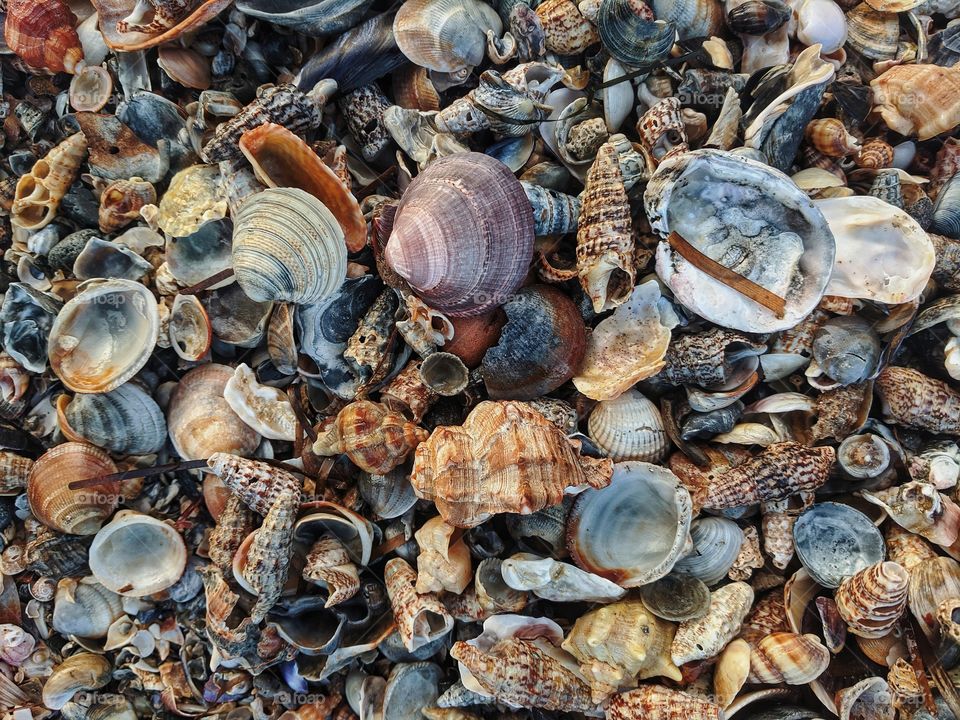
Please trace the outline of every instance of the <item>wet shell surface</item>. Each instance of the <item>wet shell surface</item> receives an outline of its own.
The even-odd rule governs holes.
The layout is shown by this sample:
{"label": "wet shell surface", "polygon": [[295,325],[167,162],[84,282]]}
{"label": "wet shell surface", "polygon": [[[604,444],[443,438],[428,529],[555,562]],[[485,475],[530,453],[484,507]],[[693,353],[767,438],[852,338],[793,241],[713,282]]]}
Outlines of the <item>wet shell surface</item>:
{"label": "wet shell surface", "polygon": [[709,586],[715,585],[724,579],[738,557],[744,534],[734,522],[723,518],[706,517],[694,520],[691,526],[691,535],[693,542],[693,549],[688,555],[680,559],[674,566],[674,572],[692,575]]}

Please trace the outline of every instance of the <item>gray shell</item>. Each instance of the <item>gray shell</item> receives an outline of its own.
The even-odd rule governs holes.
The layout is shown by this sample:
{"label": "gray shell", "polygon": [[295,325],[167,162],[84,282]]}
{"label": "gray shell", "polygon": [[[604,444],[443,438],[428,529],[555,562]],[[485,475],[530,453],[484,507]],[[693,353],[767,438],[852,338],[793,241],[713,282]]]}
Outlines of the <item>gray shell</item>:
{"label": "gray shell", "polygon": [[123,455],[140,455],[159,452],[166,440],[167,428],[163,413],[153,398],[136,384],[127,383],[109,392],[100,394],[77,394],[65,409],[65,416],[71,428],[89,442],[110,452]]}
{"label": "gray shell", "polygon": [[819,584],[828,588],[836,588],[845,579],[870,566],[882,561],[885,556],[885,544],[879,531],[868,517],[852,507],[838,503],[826,502],[817,504],[801,514],[794,525],[793,534],[797,554],[802,564]]}

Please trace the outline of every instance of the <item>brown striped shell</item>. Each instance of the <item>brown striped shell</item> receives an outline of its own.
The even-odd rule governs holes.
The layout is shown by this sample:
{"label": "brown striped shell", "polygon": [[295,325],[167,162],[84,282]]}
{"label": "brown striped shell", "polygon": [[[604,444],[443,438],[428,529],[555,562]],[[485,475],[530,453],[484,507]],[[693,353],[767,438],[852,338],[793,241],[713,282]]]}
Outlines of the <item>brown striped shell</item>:
{"label": "brown striped shell", "polygon": [[768,635],[753,649],[751,656],[751,668],[748,681],[754,683],[800,685],[812,681],[825,671],[830,662],[831,656],[830,652],[814,634],[803,635],[790,632],[781,632]]}
{"label": "brown striped shell", "polygon": [[805,129],[805,136],[808,142],[818,151],[828,157],[844,157],[856,153],[862,149],[858,140],[848,132],[842,121],[836,118],[824,118],[811,121]]}
{"label": "brown striped shell", "polygon": [[67,485],[73,481],[88,479],[117,472],[117,468],[107,453],[91,445],[74,442],[68,442],[50,449],[33,464],[27,482],[27,497],[32,514],[45,525],[61,532],[82,535],[93,535],[116,508],[120,499],[120,486],[118,482],[105,482],[95,486],[72,490]]}
{"label": "brown striped shell", "polygon": [[385,252],[386,261],[432,308],[452,316],[478,315],[504,303],[523,281],[533,256],[534,227],[532,210],[523,188],[506,166],[487,155],[471,152],[452,155],[432,162],[407,188],[401,200]]}
{"label": "brown striped shell", "polygon": [[65,0],[9,0],[6,4],[6,19],[4,25],[4,39],[8,47],[28,65],[54,73],[63,72],[74,73],[83,58],[83,50],[76,29],[77,19]]}
{"label": "brown striped shell", "polygon": [[866,568],[842,583],[836,592],[835,597],[838,611],[847,624],[849,632],[862,637],[872,638],[884,636],[892,629],[906,608],[910,575],[903,567],[892,561],[885,561]]}

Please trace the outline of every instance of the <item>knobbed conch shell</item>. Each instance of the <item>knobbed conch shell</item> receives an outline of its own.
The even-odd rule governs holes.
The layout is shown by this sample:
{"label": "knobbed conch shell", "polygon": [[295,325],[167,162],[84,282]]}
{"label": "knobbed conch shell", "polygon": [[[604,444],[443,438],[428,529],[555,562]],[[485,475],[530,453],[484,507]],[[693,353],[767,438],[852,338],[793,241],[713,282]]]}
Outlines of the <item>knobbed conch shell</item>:
{"label": "knobbed conch shell", "polygon": [[588,421],[588,432],[591,439],[614,461],[635,460],[657,463],[662,459],[670,446],[658,407],[636,390],[631,389],[616,398],[600,401],[590,414]]}
{"label": "knobbed conch shell", "polygon": [[504,303],[522,282],[533,256],[534,227],[532,210],[523,188],[506,165],[486,155],[470,151],[435,160],[413,180],[402,196],[385,253],[387,262],[429,306],[450,316],[478,315]]}
{"label": "knobbed conch shell", "polygon": [[670,648],[676,628],[673,624],[659,618],[650,613],[639,600],[623,600],[591,611],[579,617],[562,644],[562,648],[572,654],[581,664],[581,671],[594,687],[596,694],[606,695],[620,687],[634,685],[639,680],[660,676],[679,681],[682,675],[670,658]]}
{"label": "knobbed conch shell", "polygon": [[13,204],[10,210],[11,223],[27,230],[37,231],[47,225],[56,217],[61,201],[75,178],[86,153],[87,143],[83,133],[79,132],[72,135],[48,152],[46,156],[35,163],[29,172],[23,175],[17,182]]}
{"label": "knobbed conch shell", "polygon": [[[152,396],[135,384],[127,383],[109,392],[93,394],[79,394],[70,399],[62,395],[63,402],[61,430],[70,440],[85,441],[119,455],[140,455],[158,452],[166,441],[167,429],[163,413]],[[56,406],[61,412],[61,400]]]}
{"label": "knobbed conch shell", "polygon": [[623,182],[617,150],[613,144],[608,142],[601,146],[592,165],[587,173],[577,229],[577,267],[581,285],[592,302],[594,310],[598,313],[615,308],[628,300],[635,281],[634,245],[629,204]]}
{"label": "knobbed conch shell", "polygon": [[607,705],[605,713],[606,720],[634,720],[638,718],[658,718],[658,720],[721,720],[724,716],[720,706],[709,700],[677,690],[670,689],[659,685],[642,685],[641,687],[614,696]]}
{"label": "knobbed conch shell", "polygon": [[906,608],[910,575],[903,567],[894,562],[885,561],[866,568],[842,583],[835,593],[837,609],[847,625],[849,632],[861,637],[874,638],[885,636],[899,619]]}
{"label": "knobbed conch shell", "polygon": [[399,632],[404,645],[408,651],[413,652],[450,632],[454,624],[454,619],[433,593],[419,593],[415,591],[416,573],[403,558],[393,558],[386,563],[384,570],[384,580]]}
{"label": "knobbed conch shell", "polygon": [[809,315],[824,294],[834,262],[835,242],[826,220],[806,196],[787,176],[762,163],[716,150],[698,150],[669,157],[660,164],[643,196],[652,229],[665,238],[673,231],[706,256],[785,300],[785,309],[781,315],[739,293],[684,258],[665,241],[657,248],[657,273],[681,303],[703,317],[719,325],[748,332],[770,332],[791,328]]}
{"label": "knobbed conch shell", "polygon": [[709,609],[702,617],[682,622],[678,629],[671,647],[672,661],[679,666],[692,661],[715,657],[740,631],[743,622],[750,610],[754,599],[753,589],[744,582],[734,582],[715,590],[711,596]]}
{"label": "knobbed conch shell", "polygon": [[[689,545],[692,504],[689,494],[674,474],[665,468],[647,463],[633,461],[616,464],[608,488],[586,490],[578,496],[567,522],[567,546],[575,562],[583,569],[611,580],[624,587],[642,586],[666,575]],[[658,538],[654,544],[648,538]]]}
{"label": "knobbed conch shell", "polygon": [[446,522],[457,527],[474,527],[497,513],[507,512],[529,514],[562,501],[565,488],[586,485],[599,488],[608,484],[612,470],[610,461],[579,456],[578,451],[556,427],[541,414],[521,403],[483,401],[472,410],[462,426],[440,426],[417,448],[411,480],[418,497],[433,501]]}
{"label": "knobbed conch shell", "polygon": [[84,54],[76,28],[78,19],[64,0],[10,0],[5,7],[6,17],[3,30],[5,44],[29,66],[47,70],[52,73],[67,72],[73,74],[81,68]]}
{"label": "knobbed conch shell", "polygon": [[953,129],[960,123],[960,68],[926,64],[894,65],[870,82],[874,95],[875,108],[893,131],[907,136],[916,136],[922,141]]}
{"label": "knobbed conch shell", "polygon": [[248,297],[256,301],[283,301],[307,304],[319,302],[336,291],[346,277],[346,247],[343,232],[335,217],[318,199],[297,188],[271,188],[258,193],[243,205],[235,220],[233,243],[233,263],[237,281]]}
{"label": "knobbed conch shell", "polygon": [[760,641],[751,654],[749,682],[756,683],[799,685],[808,683],[820,676],[828,667],[831,657],[830,651],[822,644],[816,635],[781,632],[770,634]]}
{"label": "knobbed conch shell", "polygon": [[389,410],[383,405],[364,400],[351,403],[344,408],[321,429],[313,446],[313,452],[324,457],[345,453],[355,465],[368,473],[385,474],[404,462],[410,453],[429,436],[427,431],[408,421],[399,413]]}
{"label": "knobbed conch shell", "polygon": [[151,291],[144,285],[128,280],[114,279],[110,280],[91,280],[81,286],[81,292],[64,305],[54,322],[48,340],[48,355],[51,368],[67,387],[77,392],[108,392],[120,386],[132,377],[146,364],[155,347],[160,323],[157,303]]}
{"label": "knobbed conch shell", "polygon": [[933,244],[921,226],[905,212],[882,200],[868,195],[814,201],[814,205],[822,212],[836,241],[835,265],[825,292],[829,295],[869,300],[889,304],[905,303],[917,298],[925,287],[934,268],[936,257]]}

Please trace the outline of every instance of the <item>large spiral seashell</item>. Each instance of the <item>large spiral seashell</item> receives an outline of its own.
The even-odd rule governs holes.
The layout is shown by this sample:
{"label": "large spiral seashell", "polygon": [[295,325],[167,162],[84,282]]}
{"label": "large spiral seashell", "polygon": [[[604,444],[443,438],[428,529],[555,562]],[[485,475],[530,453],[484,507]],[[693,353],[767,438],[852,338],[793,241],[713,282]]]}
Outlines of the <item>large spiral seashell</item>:
{"label": "large spiral seashell", "polygon": [[825,671],[830,662],[831,656],[830,651],[812,634],[802,635],[794,633],[781,632],[768,635],[752,650],[749,682],[756,683],[799,685],[811,682]]}
{"label": "large spiral seashell", "polygon": [[660,720],[720,720],[724,717],[721,707],[717,704],[701,697],[658,685],[644,685],[637,689],[615,695],[606,707],[606,720],[634,720],[638,718],[656,718]]}
{"label": "large spiral seashell", "polygon": [[55,73],[62,72],[74,73],[85,55],[76,29],[78,19],[64,0],[10,0],[6,5],[6,19],[4,25],[4,39],[8,47],[28,65]]}
{"label": "large spiral seashell", "polygon": [[850,632],[860,637],[873,638],[885,635],[896,623],[906,608],[910,576],[903,567],[892,561],[885,561],[866,568],[842,583],[836,592],[835,598],[838,611],[846,623]]}
{"label": "large spiral seashell", "polygon": [[892,165],[895,157],[893,148],[890,144],[883,140],[878,138],[874,138],[865,141],[854,158],[856,165],[861,168],[876,169],[888,168]]}
{"label": "large spiral seashell", "polygon": [[618,397],[599,402],[590,415],[588,421],[588,432],[590,437],[613,461],[636,460],[656,463],[663,459],[669,447],[669,443],[659,410],[656,405],[633,388]]}
{"label": "large spiral seashell", "polygon": [[460,153],[433,161],[407,188],[401,200],[385,252],[386,261],[432,308],[452,316],[478,315],[504,303],[522,282],[533,256],[534,226],[532,210],[523,188],[506,166],[486,154]]}
{"label": "large spiral seashell", "polygon": [[34,463],[27,481],[27,497],[32,514],[44,524],[60,532],[81,535],[90,535],[96,532],[115,509],[119,501],[120,486],[118,482],[109,482],[73,491],[67,485],[76,480],[83,480],[117,472],[116,466],[105,451],[83,443],[69,442],[50,449]]}
{"label": "large spiral seashell", "polygon": [[17,182],[13,203],[10,211],[11,223],[24,229],[36,231],[48,225],[56,215],[63,197],[73,182],[82,163],[87,149],[87,142],[83,132],[78,132],[69,137],[49,151],[45,157],[37,161],[28,173],[24,174]]}
{"label": "large spiral seashell", "polygon": [[346,246],[342,229],[333,214],[316,198],[297,188],[271,188],[257,194],[243,205],[235,221],[233,244],[234,271],[238,282],[248,297],[256,301],[283,301],[307,304],[317,303],[335,292],[346,277]]}
{"label": "large spiral seashell", "polygon": [[960,394],[946,383],[927,376],[914,369],[904,367],[888,366],[878,376],[875,383],[876,390],[883,404],[883,411],[886,421],[935,433],[960,434]]}

